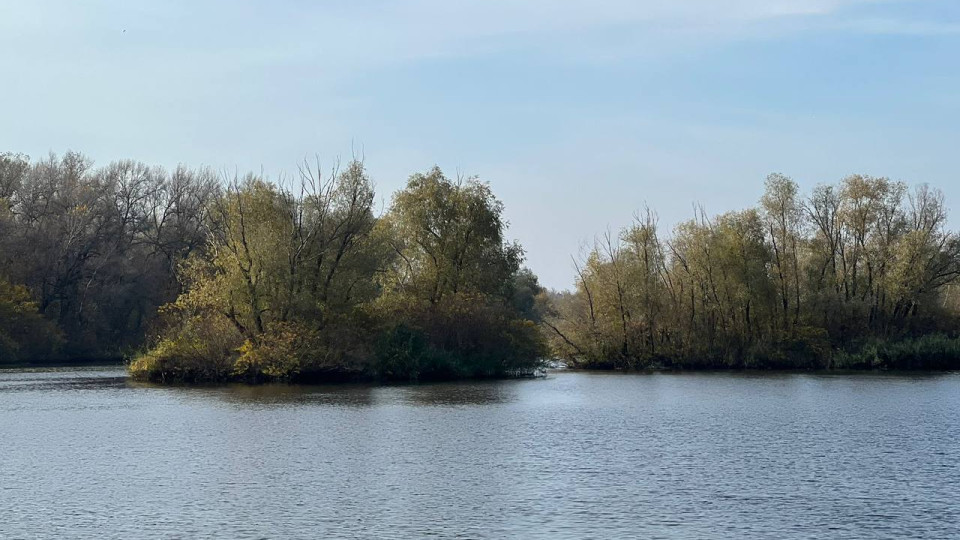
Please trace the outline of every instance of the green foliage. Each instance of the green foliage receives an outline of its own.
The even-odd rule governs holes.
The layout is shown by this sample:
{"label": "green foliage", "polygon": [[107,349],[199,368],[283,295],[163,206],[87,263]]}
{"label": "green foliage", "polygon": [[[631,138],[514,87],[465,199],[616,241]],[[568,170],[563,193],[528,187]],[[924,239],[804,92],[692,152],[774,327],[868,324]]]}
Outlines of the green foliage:
{"label": "green foliage", "polygon": [[536,278],[529,270],[521,269],[522,251],[518,245],[504,241],[503,205],[493,195],[488,186],[473,179],[452,182],[436,167],[426,173],[412,176],[406,188],[395,195],[393,205],[382,221],[381,229],[398,256],[384,277],[384,291],[376,306],[387,330],[378,343],[377,375],[387,378],[406,378],[492,377],[531,373],[537,369],[546,351],[541,335],[532,320],[537,320],[535,297],[541,291]]}
{"label": "green foliage", "polygon": [[[187,260],[179,269],[184,292],[162,311],[168,315],[155,346],[131,364],[131,374],[151,380],[302,380],[371,378],[410,380],[510,376],[533,373],[547,351],[538,329],[528,318],[537,318],[534,298],[541,291],[534,275],[518,269],[522,254],[518,246],[503,241],[502,206],[483,183],[451,183],[436,169],[425,175],[415,175],[406,189],[398,193],[388,214],[378,221],[372,214],[373,192],[361,163],[353,163],[326,182],[307,175],[298,195],[252,176],[232,184],[212,202],[209,244],[204,252]],[[203,334],[214,327],[221,334],[203,338]]]}
{"label": "green foliage", "polygon": [[248,340],[239,349],[240,356],[235,362],[232,375],[247,380],[294,378],[301,373],[311,354],[316,337],[311,329],[299,324],[282,322],[272,324],[256,344]]}
{"label": "green foliage", "polygon": [[391,325],[381,337],[377,348],[377,375],[389,379],[403,378],[432,379],[477,377],[496,377],[529,375],[541,368],[546,349],[542,334],[534,322],[521,318],[506,304],[476,295],[458,294],[444,298],[439,304],[407,305],[389,318],[398,321]]}
{"label": "green foliage", "polygon": [[511,276],[505,285],[504,294],[513,310],[523,319],[539,323],[542,317],[542,306],[544,290],[540,285],[537,277],[529,268],[521,268]]}
{"label": "green foliage", "polygon": [[98,168],[81,154],[71,152],[34,161],[23,155],[0,154],[0,273],[10,281],[0,281],[0,362],[113,357],[145,349],[129,366],[135,377],[154,380],[306,380],[373,377],[389,379],[508,376],[534,372],[548,352],[574,366],[616,369],[687,368],[956,367],[951,338],[960,334],[960,236],[949,230],[942,193],[922,185],[913,189],[890,179],[856,175],[803,196],[792,179],[770,174],[757,208],[708,217],[703,210],[662,238],[655,215],[649,210],[619,234],[608,233],[577,261],[575,291],[546,292],[523,265],[523,248],[507,239],[502,202],[477,178],[449,179],[438,167],[411,176],[383,216],[374,215],[375,192],[362,162],[354,161],[325,175],[305,162],[299,184],[278,185],[254,174],[227,182],[206,170],[164,170],[132,161],[117,161]]}
{"label": "green foliage", "polygon": [[395,194],[391,209],[381,222],[383,233],[398,256],[385,280],[388,292],[410,296],[436,304],[449,294],[472,293],[487,295],[501,295],[505,285],[519,269],[523,254],[519,245],[505,242],[503,235],[506,226],[502,218],[503,205],[493,195],[488,185],[473,179],[452,182],[437,167],[424,174],[416,174],[411,177],[405,189]]}
{"label": "green foliage", "polygon": [[840,351],[836,354],[835,367],[845,369],[864,369],[905,370],[920,369],[941,370],[956,369],[960,364],[960,338],[952,337],[942,334],[932,334],[919,337],[893,341],[880,339],[872,339],[858,346]]}
{"label": "green foliage", "polygon": [[403,323],[398,323],[381,334],[377,342],[375,370],[378,377],[385,380],[418,380],[422,378],[438,378],[442,377],[453,378],[458,376],[455,359],[448,354],[431,346],[424,331],[412,328]]}
{"label": "green foliage", "polygon": [[185,382],[224,381],[231,377],[238,349],[242,342],[242,338],[233,326],[224,318],[208,313],[186,314],[182,313],[171,317],[176,319],[176,325],[168,329],[151,349],[134,358],[127,369],[134,379],[160,382]]}

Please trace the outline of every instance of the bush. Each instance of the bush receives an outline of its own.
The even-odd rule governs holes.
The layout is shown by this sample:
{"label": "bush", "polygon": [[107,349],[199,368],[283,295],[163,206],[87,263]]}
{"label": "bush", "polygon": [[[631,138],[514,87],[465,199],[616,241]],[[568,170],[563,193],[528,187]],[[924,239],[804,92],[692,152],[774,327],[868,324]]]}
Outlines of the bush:
{"label": "bush", "polygon": [[960,338],[951,337],[944,334],[934,334],[894,341],[870,340],[853,349],[839,351],[834,358],[836,367],[850,369],[893,369],[904,370],[921,369],[944,370],[960,369]]}
{"label": "bush", "polygon": [[377,341],[375,371],[379,378],[390,380],[419,380],[424,373],[428,378],[438,378],[442,376],[455,377],[459,375],[453,360],[429,344],[426,333],[400,322],[383,333]]}
{"label": "bush", "polygon": [[299,374],[312,342],[313,333],[299,325],[287,323],[272,323],[256,344],[247,339],[239,349],[240,356],[234,363],[232,375],[241,379],[254,381],[268,379],[289,379]]}
{"label": "bush", "polygon": [[542,358],[546,356],[545,340],[536,324],[524,319],[518,319],[510,308],[496,301],[477,295],[452,295],[433,305],[407,305],[393,315],[398,322],[387,326],[377,343],[375,371],[377,376],[388,379],[429,379],[518,376],[531,374],[543,366]]}
{"label": "bush", "polygon": [[169,337],[161,338],[154,347],[134,359],[130,364],[128,371],[133,379],[158,382],[203,382],[224,381],[229,379],[235,367],[234,363],[239,354],[238,350],[243,341],[239,333],[224,317],[213,315],[197,315],[184,319],[177,328],[177,332],[170,331],[166,333]]}
{"label": "bush", "polygon": [[362,336],[355,332],[356,327],[338,319],[333,319],[321,330],[313,329],[300,322],[281,322],[271,323],[255,344],[248,339],[239,349],[240,357],[235,361],[232,377],[251,382],[270,380],[297,381],[314,381],[362,378],[364,364],[361,360],[364,347],[361,343]]}

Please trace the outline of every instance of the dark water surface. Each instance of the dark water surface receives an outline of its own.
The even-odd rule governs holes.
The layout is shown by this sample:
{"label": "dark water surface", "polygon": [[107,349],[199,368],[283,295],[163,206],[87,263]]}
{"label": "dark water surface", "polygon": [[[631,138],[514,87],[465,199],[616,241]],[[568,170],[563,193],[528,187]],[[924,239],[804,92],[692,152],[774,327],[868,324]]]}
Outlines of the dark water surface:
{"label": "dark water surface", "polygon": [[548,379],[410,386],[160,388],[129,383],[118,369],[0,370],[0,537],[5,538],[740,538],[947,538],[960,536],[960,375],[661,374],[651,375],[552,373]]}

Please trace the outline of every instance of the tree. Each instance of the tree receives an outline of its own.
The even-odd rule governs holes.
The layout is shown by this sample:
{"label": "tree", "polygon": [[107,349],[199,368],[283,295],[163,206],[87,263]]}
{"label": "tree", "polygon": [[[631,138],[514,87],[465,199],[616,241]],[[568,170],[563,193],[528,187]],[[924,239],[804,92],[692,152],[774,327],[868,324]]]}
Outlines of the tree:
{"label": "tree", "polygon": [[159,168],[128,160],[114,162],[98,169],[82,154],[70,152],[60,157],[53,155],[33,163],[24,156],[4,155],[0,160],[0,190],[3,194],[0,212],[0,270],[14,282],[26,285],[43,315],[57,324],[67,338],[62,351],[69,358],[116,358],[141,344],[146,330],[154,321],[157,307],[176,298],[179,290],[175,269],[191,251],[202,247],[207,240],[201,225],[210,195],[217,187],[207,171],[190,171],[180,166],[172,176]]}
{"label": "tree", "polygon": [[519,245],[504,241],[503,204],[493,196],[488,185],[473,178],[450,180],[436,167],[426,173],[412,175],[405,189],[395,194],[391,208],[381,222],[380,232],[397,256],[383,277],[384,292],[377,306],[386,328],[378,353],[380,373],[388,377],[414,376],[419,378],[505,375],[531,372],[539,367],[546,346],[534,322],[523,317],[533,315],[535,281],[521,271],[522,251]]}
{"label": "tree", "polygon": [[801,279],[800,260],[801,239],[803,232],[803,210],[798,194],[798,188],[791,178],[778,174],[771,174],[766,179],[765,192],[761,200],[761,207],[766,225],[770,248],[773,254],[773,266],[776,278],[782,331],[789,334],[799,326],[802,307],[800,283]]}
{"label": "tree", "polygon": [[[380,270],[382,247],[372,235],[376,220],[372,211],[374,190],[361,162],[353,161],[342,172],[335,169],[327,179],[305,164],[301,169],[300,185],[291,190],[252,175],[230,181],[223,190],[213,192],[207,221],[208,245],[182,268],[184,291],[167,309],[171,316],[154,352],[146,354],[137,368],[147,373],[167,371],[173,378],[287,378],[325,370],[363,370],[362,357],[371,340],[357,318],[363,318],[362,306],[373,299],[377,290],[373,276]],[[220,343],[214,350],[192,347],[176,336],[195,336],[198,341]],[[215,331],[230,339],[211,340],[210,335]],[[182,365],[191,365],[189,372],[175,371]],[[202,355],[210,357],[207,365],[202,365]]]}
{"label": "tree", "polygon": [[[956,351],[952,361],[960,364],[960,343],[928,337],[932,332],[960,335],[953,284],[960,278],[960,238],[945,229],[946,216],[941,194],[922,185],[908,194],[904,183],[859,175],[844,178],[837,186],[818,186],[804,202],[794,181],[776,173],[767,178],[759,207],[709,218],[701,208],[695,219],[679,224],[667,240],[659,239],[651,213],[615,237],[608,233],[583,260],[576,263],[576,291],[568,294],[553,294],[544,324],[556,354],[579,366],[625,368],[656,366],[764,367],[824,367],[834,365],[915,366],[904,351],[917,351],[932,366],[952,365],[944,359]],[[877,360],[880,349],[888,360]]]}
{"label": "tree", "polygon": [[62,339],[56,327],[38,312],[36,303],[31,300],[29,292],[25,287],[14,285],[0,278],[0,363],[32,362],[46,360],[57,353]]}
{"label": "tree", "polygon": [[523,254],[518,244],[505,242],[503,236],[506,225],[502,217],[503,205],[493,195],[488,185],[473,179],[450,181],[435,167],[426,173],[412,175],[405,189],[394,195],[393,205],[383,224],[398,259],[386,283],[393,291],[435,305],[446,296],[459,293],[495,296],[504,294],[504,286],[513,274],[519,270]]}

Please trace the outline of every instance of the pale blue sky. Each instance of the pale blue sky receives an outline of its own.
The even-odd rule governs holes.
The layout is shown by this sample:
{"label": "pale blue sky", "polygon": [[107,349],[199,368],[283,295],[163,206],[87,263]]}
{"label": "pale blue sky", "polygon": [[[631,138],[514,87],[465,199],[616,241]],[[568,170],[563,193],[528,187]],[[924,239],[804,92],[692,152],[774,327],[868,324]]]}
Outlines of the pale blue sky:
{"label": "pale blue sky", "polygon": [[932,184],[944,190],[952,207],[959,210],[960,110],[960,3],[955,0],[589,0],[231,1],[0,1],[0,149],[38,156],[75,148],[101,163],[127,157],[171,167],[178,163],[264,171],[271,176],[293,172],[298,161],[319,152],[326,163],[362,150],[385,204],[410,173],[438,164],[448,172],[480,175],[505,203],[511,236],[524,243],[530,265],[548,286],[566,288],[573,282],[570,255],[605,229],[622,227],[645,202],[657,210],[665,227],[690,216],[695,201],[714,213],[754,204],[768,172],[783,172],[807,187],[858,172]]}

